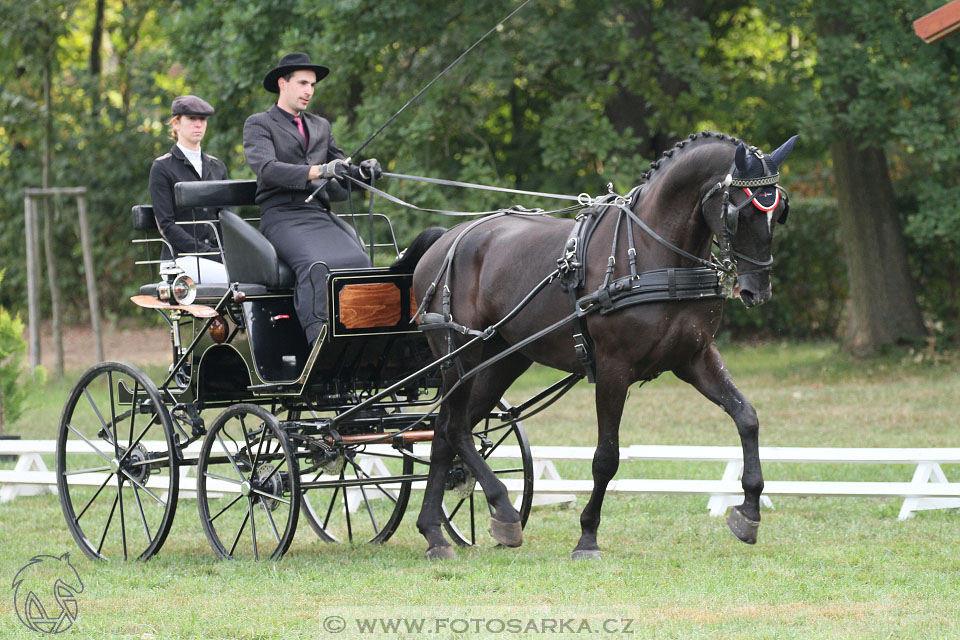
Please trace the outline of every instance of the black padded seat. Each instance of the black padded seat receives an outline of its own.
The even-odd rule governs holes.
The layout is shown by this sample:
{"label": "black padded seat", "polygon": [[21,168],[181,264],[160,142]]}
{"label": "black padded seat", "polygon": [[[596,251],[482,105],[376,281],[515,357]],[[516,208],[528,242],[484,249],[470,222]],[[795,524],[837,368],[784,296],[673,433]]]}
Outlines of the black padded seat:
{"label": "black padded seat", "polygon": [[142,231],[159,231],[152,205],[135,205],[132,209],[133,225],[135,230]]}
{"label": "black padded seat", "polygon": [[277,255],[275,248],[260,231],[234,213],[222,210],[220,217],[221,229],[223,236],[225,267],[231,281],[235,281],[260,284],[269,289],[292,289],[295,284],[295,274]]}
{"label": "black padded seat", "polygon": [[182,208],[212,206],[221,207],[254,205],[256,193],[256,180],[221,180],[217,181],[193,181],[176,183],[174,187],[174,197],[176,205]]}

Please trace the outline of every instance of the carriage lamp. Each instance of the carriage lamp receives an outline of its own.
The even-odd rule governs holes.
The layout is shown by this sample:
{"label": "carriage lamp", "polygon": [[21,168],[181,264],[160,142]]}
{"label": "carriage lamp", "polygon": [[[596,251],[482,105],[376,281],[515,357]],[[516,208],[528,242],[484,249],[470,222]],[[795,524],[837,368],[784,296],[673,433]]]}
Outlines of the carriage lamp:
{"label": "carriage lamp", "polygon": [[175,278],[171,286],[171,291],[174,298],[178,304],[185,305],[189,305],[193,303],[197,294],[195,282],[191,277],[184,274],[181,274]]}
{"label": "carriage lamp", "polygon": [[161,300],[165,301],[169,301],[171,297],[171,286],[168,282],[161,281],[157,286],[157,297]]}
{"label": "carriage lamp", "polygon": [[208,329],[211,339],[216,343],[221,344],[226,341],[228,333],[228,324],[222,316],[219,315],[213,319]]}

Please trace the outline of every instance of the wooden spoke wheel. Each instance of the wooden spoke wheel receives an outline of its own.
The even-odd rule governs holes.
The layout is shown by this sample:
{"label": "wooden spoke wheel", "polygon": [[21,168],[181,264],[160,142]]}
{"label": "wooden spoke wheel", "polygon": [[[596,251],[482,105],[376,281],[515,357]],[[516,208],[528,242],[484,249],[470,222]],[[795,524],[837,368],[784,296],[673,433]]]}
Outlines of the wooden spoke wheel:
{"label": "wooden spoke wheel", "polygon": [[[476,447],[498,477],[506,484],[515,508],[520,512],[521,526],[525,526],[532,505],[534,477],[532,455],[529,443],[521,422],[511,418],[507,412],[511,406],[502,399],[498,404],[499,411],[495,411],[473,430]],[[443,503],[444,525],[454,542],[461,546],[473,546],[486,537],[491,510],[474,476],[467,466],[457,456],[448,472]]]}
{"label": "wooden spoke wheel", "polygon": [[280,559],[289,548],[295,533],[299,515],[300,472],[293,448],[274,415],[260,406],[249,404],[237,404],[229,407],[214,420],[205,436],[198,461],[198,504],[202,527],[214,551],[220,558],[255,559]]}
{"label": "wooden spoke wheel", "polygon": [[176,509],[179,489],[178,456],[170,416],[154,383],[138,368],[119,362],[102,362],[87,370],[71,390],[58,425],[56,456],[56,475],[59,498],[69,530],[84,553],[91,559],[147,559],[159,551],[168,535]]}

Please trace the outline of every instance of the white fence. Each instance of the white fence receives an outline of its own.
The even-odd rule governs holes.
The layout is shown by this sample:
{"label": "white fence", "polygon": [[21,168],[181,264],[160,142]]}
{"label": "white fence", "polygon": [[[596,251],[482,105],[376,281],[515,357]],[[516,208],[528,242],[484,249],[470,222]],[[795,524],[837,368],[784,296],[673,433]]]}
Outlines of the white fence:
{"label": "white fence", "polygon": [[[772,507],[771,496],[855,496],[904,498],[898,518],[909,518],[918,510],[960,507],[960,482],[948,482],[941,464],[960,464],[960,448],[838,448],[760,447],[760,458],[763,463],[850,463],[907,465],[913,468],[912,479],[899,482],[849,481],[769,480],[764,483],[764,506]],[[742,491],[739,481],[743,467],[741,447],[728,446],[634,445],[620,448],[620,463],[636,461],[681,461],[726,463],[721,477],[715,480],[614,478],[608,487],[607,492],[667,494],[698,494],[709,496],[707,507],[712,516],[723,515],[727,508],[742,502]],[[0,454],[18,456],[14,469],[0,471],[0,503],[17,497],[56,491],[56,474],[46,466],[42,456],[55,454],[55,442],[51,440],[0,441]],[[590,447],[532,446],[535,480],[534,505],[573,501],[578,494],[589,494],[593,485],[592,480],[563,479],[554,464],[560,461],[591,462],[594,450]],[[181,497],[194,497],[195,482],[187,476],[195,467],[181,467]],[[519,458],[519,448],[502,446],[495,453],[497,458]],[[522,480],[510,478],[505,481],[510,491],[520,490]],[[428,445],[420,444],[414,449],[419,455],[428,456]],[[369,471],[376,472],[375,457]],[[415,483],[413,488],[422,489],[422,483]]]}

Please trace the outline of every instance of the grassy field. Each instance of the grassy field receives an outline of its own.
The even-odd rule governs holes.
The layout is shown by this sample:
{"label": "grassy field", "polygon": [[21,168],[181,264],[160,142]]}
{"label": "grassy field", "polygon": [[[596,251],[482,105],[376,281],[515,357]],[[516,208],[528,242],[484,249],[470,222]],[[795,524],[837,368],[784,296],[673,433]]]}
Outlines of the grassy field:
{"label": "grassy field", "polygon": [[[182,500],[170,537],[160,554],[146,563],[93,563],[83,556],[68,533],[55,495],[22,498],[0,505],[0,578],[9,582],[32,555],[69,553],[85,588],[78,598],[79,614],[68,638],[398,638],[578,636],[660,638],[923,638],[960,636],[960,515],[954,510],[922,512],[909,521],[897,522],[900,499],[775,498],[775,510],[765,510],[756,547],[736,542],[721,519],[706,515],[706,498],[608,495],[600,532],[604,558],[595,562],[572,562],[568,555],[577,541],[583,496],[574,509],[561,506],[534,508],[521,549],[461,548],[456,560],[438,564],[423,561],[424,542],[415,529],[416,495],[397,534],[383,547],[321,543],[304,524],[281,562],[217,562],[199,526],[195,500]],[[723,349],[731,372],[761,417],[761,446],[959,446],[960,370],[956,358],[932,358],[903,353],[867,361],[851,361],[826,344],[767,344]],[[739,444],[735,428],[726,415],[670,375],[631,392],[622,429],[622,444]],[[591,387],[582,382],[568,397],[525,424],[533,444],[592,445],[595,435]],[[764,466],[765,479],[908,480],[914,469],[901,465],[769,465]],[[10,430],[27,438],[52,438],[70,382],[52,382],[35,398],[33,410]],[[720,478],[722,464],[678,463],[622,464],[618,477]],[[0,638],[35,637],[16,618],[12,588],[0,601]],[[526,375],[507,396],[516,403],[557,377],[539,368]],[[566,463],[559,468],[564,477],[589,478],[589,464]],[[402,618],[422,630],[361,626]],[[957,480],[960,469],[946,467],[947,477]]]}

